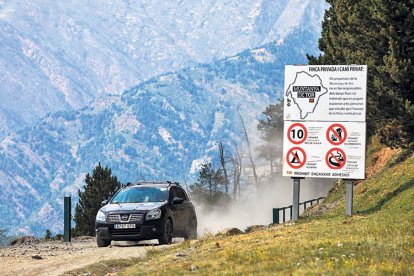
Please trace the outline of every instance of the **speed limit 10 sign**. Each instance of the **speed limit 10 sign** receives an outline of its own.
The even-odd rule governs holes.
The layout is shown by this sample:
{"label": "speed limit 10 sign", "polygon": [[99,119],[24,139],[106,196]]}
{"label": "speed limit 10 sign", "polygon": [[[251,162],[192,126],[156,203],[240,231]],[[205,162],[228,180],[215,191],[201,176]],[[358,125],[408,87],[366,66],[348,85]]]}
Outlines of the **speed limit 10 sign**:
{"label": "speed limit 10 sign", "polygon": [[290,142],[297,145],[301,144],[305,141],[306,141],[308,134],[306,127],[301,123],[293,123],[288,129],[288,131],[287,136]]}
{"label": "speed limit 10 sign", "polygon": [[331,178],[362,179],[366,176],[364,170],[365,166],[364,150],[365,146],[365,122],[310,122],[284,121],[283,160],[283,175],[294,177],[322,177]]}

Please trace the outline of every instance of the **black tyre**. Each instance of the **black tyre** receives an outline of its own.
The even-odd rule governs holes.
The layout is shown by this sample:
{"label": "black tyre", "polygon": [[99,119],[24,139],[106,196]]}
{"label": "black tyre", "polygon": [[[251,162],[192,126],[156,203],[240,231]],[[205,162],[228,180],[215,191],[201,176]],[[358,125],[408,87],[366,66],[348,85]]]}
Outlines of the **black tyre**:
{"label": "black tyre", "polygon": [[170,244],[172,243],[173,233],[173,225],[170,219],[167,219],[164,225],[164,230],[162,236],[161,236],[158,238],[159,244]]}
{"label": "black tyre", "polygon": [[186,232],[184,238],[186,240],[192,240],[197,238],[197,221],[195,217],[194,217],[192,218],[191,218],[189,223],[186,229]]}
{"label": "black tyre", "polygon": [[111,244],[111,240],[99,239],[97,236],[97,246],[100,247],[107,247]]}

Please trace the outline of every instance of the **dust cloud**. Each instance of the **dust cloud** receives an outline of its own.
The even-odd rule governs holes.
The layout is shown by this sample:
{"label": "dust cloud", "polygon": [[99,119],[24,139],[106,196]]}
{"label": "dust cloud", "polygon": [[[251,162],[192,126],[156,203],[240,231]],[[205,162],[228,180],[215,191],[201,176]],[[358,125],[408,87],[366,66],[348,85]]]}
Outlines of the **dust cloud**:
{"label": "dust cloud", "polygon": [[[260,192],[253,185],[247,186],[239,199],[226,202],[218,207],[205,206],[195,203],[198,221],[198,233],[199,237],[210,234],[215,234],[224,228],[235,227],[244,230],[249,226],[256,225],[267,225],[272,223],[273,215],[273,208],[288,206],[292,204],[293,191],[293,183],[291,179],[287,177],[279,177]],[[301,180],[300,191],[300,202],[326,196],[329,190],[334,185],[334,180],[330,179],[308,179]],[[303,213],[303,205],[299,210]]]}

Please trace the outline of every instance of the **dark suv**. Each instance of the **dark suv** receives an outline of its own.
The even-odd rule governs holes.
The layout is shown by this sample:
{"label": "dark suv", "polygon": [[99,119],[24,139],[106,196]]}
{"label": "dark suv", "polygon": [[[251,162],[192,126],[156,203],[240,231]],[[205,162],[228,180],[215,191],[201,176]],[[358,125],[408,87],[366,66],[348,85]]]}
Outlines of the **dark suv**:
{"label": "dark suv", "polygon": [[97,241],[98,247],[104,247],[109,245],[112,240],[121,241],[158,239],[160,244],[171,244],[173,237],[183,237],[186,239],[192,239],[196,238],[197,232],[197,220],[194,207],[183,188],[177,183],[167,181],[165,182],[143,182],[129,183],[118,191],[109,201],[102,202],[104,206],[97,213],[95,225]]}

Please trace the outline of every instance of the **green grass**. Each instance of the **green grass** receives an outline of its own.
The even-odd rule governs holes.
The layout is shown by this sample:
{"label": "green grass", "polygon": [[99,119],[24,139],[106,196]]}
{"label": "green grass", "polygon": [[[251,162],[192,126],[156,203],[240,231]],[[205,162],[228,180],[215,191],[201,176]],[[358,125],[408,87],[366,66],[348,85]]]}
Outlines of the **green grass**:
{"label": "green grass", "polygon": [[[136,275],[140,274],[171,275],[199,274],[204,275],[234,275],[238,274],[249,275],[292,274],[298,275],[327,274],[343,275],[356,274],[386,275],[391,274],[414,275],[414,157],[412,156],[399,163],[393,161],[369,179],[358,183],[354,188],[354,216],[345,217],[345,198],[344,183],[339,183],[324,202],[336,206],[320,216],[312,215],[315,210],[311,210],[296,223],[270,227],[241,235],[227,237],[219,236],[211,236],[196,242],[186,242],[168,250],[153,250],[143,259],[136,262],[122,271],[120,275]],[[400,151],[396,155],[406,153]]]}

